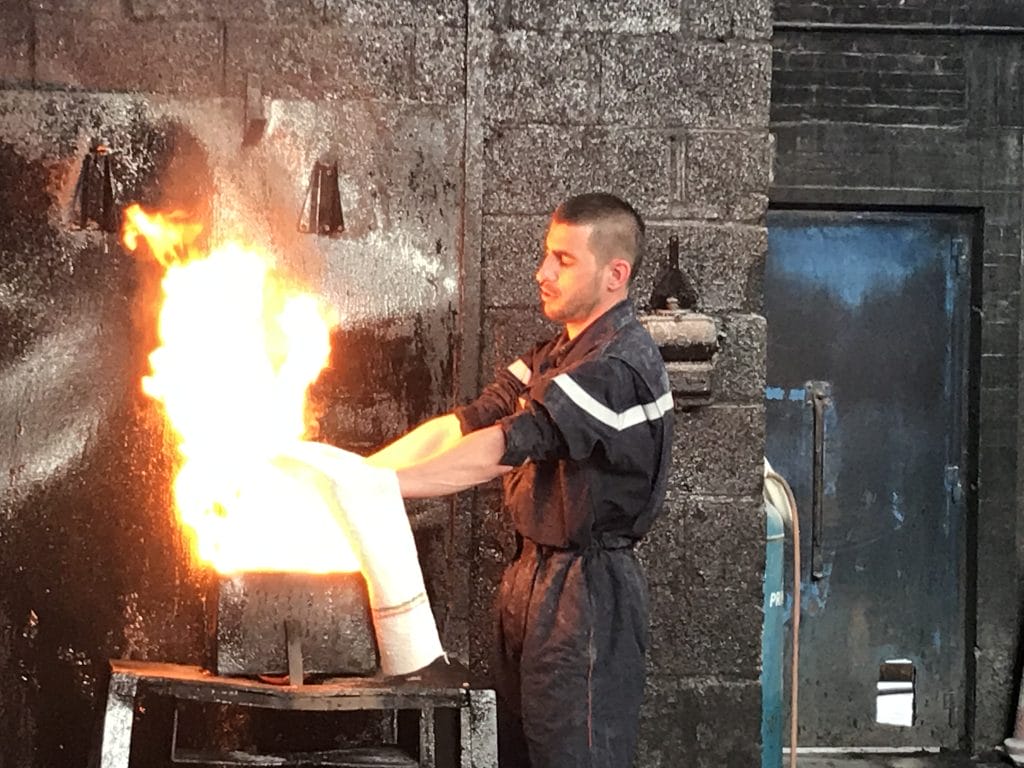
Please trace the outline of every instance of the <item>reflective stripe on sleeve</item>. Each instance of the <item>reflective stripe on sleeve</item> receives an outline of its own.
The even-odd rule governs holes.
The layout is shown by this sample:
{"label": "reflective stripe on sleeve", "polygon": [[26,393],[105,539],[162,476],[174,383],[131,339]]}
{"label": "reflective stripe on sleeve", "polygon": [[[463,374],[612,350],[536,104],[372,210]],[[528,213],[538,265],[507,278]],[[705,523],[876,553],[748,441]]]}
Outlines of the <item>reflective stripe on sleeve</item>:
{"label": "reflective stripe on sleeve", "polygon": [[672,410],[674,404],[672,393],[667,392],[654,401],[633,406],[621,412],[616,412],[601,403],[588,393],[566,373],[555,377],[553,381],[573,403],[589,415],[606,425],[620,431],[647,421],[656,421]]}
{"label": "reflective stripe on sleeve", "polygon": [[521,382],[525,386],[529,386],[532,376],[532,372],[522,359],[517,359],[506,369]]}

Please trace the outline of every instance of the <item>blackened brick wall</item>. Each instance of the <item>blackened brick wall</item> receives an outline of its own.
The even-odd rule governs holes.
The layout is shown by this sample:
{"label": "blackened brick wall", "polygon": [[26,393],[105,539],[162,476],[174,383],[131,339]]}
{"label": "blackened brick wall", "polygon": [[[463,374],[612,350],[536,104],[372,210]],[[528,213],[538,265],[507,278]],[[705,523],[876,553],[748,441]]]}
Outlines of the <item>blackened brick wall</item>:
{"label": "blackened brick wall", "polygon": [[1019,657],[1020,575],[1018,538],[1021,530],[1020,395],[1020,339],[1024,109],[1015,83],[1024,47],[1024,7],[1014,2],[961,3],[939,2],[872,3],[779,1],[774,49],[772,128],[777,144],[772,204],[789,205],[920,208],[937,207],[976,211],[984,227],[975,255],[975,316],[980,324],[973,394],[978,429],[977,484],[971,491],[973,533],[969,536],[968,583],[976,586],[977,596],[969,602],[967,720],[966,747],[983,752],[1009,735],[1016,698]]}
{"label": "blackened brick wall", "polygon": [[773,60],[772,119],[783,122],[810,121],[833,121],[904,125],[960,125],[966,120],[966,72],[962,46],[955,36],[891,35],[867,38],[838,32],[818,32],[803,34],[786,33],[777,37]]}

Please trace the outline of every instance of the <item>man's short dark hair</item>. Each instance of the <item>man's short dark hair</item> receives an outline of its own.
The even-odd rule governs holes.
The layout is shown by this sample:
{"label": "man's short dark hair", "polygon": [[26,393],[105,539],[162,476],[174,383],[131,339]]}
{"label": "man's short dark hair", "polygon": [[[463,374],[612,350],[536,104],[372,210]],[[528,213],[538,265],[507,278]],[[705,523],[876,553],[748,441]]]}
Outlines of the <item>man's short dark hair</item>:
{"label": "man's short dark hair", "polygon": [[581,225],[590,224],[594,226],[590,239],[590,246],[597,255],[606,262],[613,258],[622,258],[631,263],[630,281],[638,273],[642,264],[645,236],[645,225],[639,213],[626,201],[610,193],[596,192],[577,195],[569,198],[558,206],[552,216],[552,220],[563,223]]}

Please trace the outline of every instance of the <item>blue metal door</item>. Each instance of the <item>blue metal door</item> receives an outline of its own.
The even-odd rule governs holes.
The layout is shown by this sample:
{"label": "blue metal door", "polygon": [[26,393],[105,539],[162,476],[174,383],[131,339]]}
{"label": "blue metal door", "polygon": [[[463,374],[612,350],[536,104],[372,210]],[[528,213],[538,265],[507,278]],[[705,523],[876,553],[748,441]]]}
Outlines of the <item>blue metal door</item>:
{"label": "blue metal door", "polygon": [[948,214],[771,211],[768,220],[769,244],[765,283],[765,313],[768,321],[766,454],[776,470],[792,483],[800,511],[802,568],[799,734],[800,747],[958,747],[964,727],[964,505],[962,487],[966,385],[966,316],[971,217]]}

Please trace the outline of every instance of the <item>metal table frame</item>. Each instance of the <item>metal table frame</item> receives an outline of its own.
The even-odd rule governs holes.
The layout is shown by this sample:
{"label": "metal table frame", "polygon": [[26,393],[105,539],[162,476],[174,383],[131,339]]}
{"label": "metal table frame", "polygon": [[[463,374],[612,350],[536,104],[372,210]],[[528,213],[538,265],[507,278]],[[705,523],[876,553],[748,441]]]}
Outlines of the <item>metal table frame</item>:
{"label": "metal table frame", "polygon": [[284,710],[326,711],[413,710],[419,711],[419,765],[425,768],[435,768],[434,710],[441,708],[458,710],[461,751],[460,768],[497,768],[497,728],[494,690],[470,686],[459,673],[463,668],[453,665],[451,680],[435,681],[405,680],[394,682],[377,678],[346,678],[330,679],[316,685],[278,686],[247,679],[214,676],[199,667],[149,662],[112,660],[102,737],[100,768],[128,768],[137,696],[141,689],[173,699]]}

